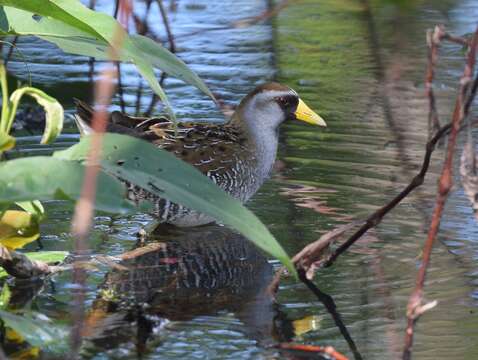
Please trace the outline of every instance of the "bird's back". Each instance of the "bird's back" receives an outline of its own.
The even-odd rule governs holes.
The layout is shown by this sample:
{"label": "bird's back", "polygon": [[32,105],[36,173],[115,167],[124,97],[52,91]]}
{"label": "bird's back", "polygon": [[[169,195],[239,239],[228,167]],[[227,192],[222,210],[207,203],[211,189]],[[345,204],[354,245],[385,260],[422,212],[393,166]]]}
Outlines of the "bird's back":
{"label": "bird's back", "polygon": [[[179,158],[195,167],[220,187],[234,197],[243,202],[247,200],[255,193],[264,180],[259,178],[257,172],[257,161],[253,142],[235,125],[219,125],[187,122],[177,124],[176,129],[172,122],[165,117],[144,118],[128,116],[120,112],[116,111],[110,114],[107,128],[108,132],[125,134],[151,142],[159,148],[169,151]],[[152,201],[155,205],[154,215],[165,221],[180,226],[190,226],[199,225],[211,222],[211,218],[170,202],[133,185],[128,183],[130,200],[139,201],[144,199]],[[76,121],[81,133],[86,134],[90,133],[93,110],[89,105],[77,100],[77,108]]]}

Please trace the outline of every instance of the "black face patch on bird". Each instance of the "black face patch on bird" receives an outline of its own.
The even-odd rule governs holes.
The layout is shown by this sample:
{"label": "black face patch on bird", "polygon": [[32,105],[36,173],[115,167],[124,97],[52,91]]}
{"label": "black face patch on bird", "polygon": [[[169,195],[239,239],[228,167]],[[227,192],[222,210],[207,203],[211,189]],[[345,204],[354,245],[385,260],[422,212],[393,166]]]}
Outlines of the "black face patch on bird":
{"label": "black face patch on bird", "polygon": [[275,100],[279,105],[286,115],[287,119],[292,119],[296,116],[294,114],[297,109],[298,104],[299,100],[298,96],[291,94],[289,95],[285,95],[275,98]]}

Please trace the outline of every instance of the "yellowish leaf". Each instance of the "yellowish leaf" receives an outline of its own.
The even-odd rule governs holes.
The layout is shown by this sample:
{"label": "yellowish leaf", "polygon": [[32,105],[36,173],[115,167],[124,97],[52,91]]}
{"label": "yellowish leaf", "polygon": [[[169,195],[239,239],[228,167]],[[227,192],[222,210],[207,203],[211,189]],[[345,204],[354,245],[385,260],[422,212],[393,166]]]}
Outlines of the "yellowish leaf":
{"label": "yellowish leaf", "polygon": [[36,240],[39,236],[39,224],[30,213],[24,211],[12,210],[7,210],[0,219],[0,243],[10,249],[15,249],[20,248],[27,244]]}

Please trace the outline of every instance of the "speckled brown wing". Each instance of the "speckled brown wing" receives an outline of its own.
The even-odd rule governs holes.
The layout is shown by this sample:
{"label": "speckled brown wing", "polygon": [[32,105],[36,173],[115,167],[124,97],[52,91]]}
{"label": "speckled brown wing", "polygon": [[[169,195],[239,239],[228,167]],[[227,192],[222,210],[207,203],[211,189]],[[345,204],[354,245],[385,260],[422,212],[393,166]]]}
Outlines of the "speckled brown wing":
{"label": "speckled brown wing", "polygon": [[[257,166],[256,152],[253,143],[240,128],[229,124],[219,125],[187,122],[178,124],[176,128],[171,121],[164,117],[148,118],[132,117],[116,111],[111,113],[107,131],[131,135],[149,141],[158,147],[168,151],[184,161],[194,166],[224,190],[234,197],[242,201],[249,199],[257,190],[260,185],[256,172]],[[133,201],[149,200],[154,203],[154,215],[163,220],[181,226],[191,226],[211,222],[213,219],[154,195],[141,188],[128,183],[129,191],[129,196]],[[77,101],[78,114],[87,125],[91,122],[92,109],[84,103]]]}
{"label": "speckled brown wing", "polygon": [[170,152],[179,158],[195,167],[232,195],[242,200],[249,196],[247,192],[255,178],[251,171],[256,163],[253,145],[239,129],[229,125],[218,125],[199,123],[179,123],[176,132],[172,123],[164,119],[150,120],[148,126],[141,129],[142,137],[150,141],[157,146]]}

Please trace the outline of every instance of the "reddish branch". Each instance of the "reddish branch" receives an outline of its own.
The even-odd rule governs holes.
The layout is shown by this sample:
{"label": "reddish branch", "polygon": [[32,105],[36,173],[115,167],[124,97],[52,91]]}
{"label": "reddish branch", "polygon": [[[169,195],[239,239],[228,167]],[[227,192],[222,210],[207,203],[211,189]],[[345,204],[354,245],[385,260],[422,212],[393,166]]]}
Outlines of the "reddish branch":
{"label": "reddish branch", "polygon": [[[72,231],[75,241],[75,254],[84,256],[88,250],[88,236],[92,226],[96,193],[96,181],[100,168],[102,138],[107,126],[107,109],[114,91],[114,80],[117,73],[112,65],[104,70],[100,79],[96,84],[95,93],[96,110],[93,116],[92,123],[93,131],[91,142],[91,146],[88,153],[83,185],[80,198],[76,204],[72,222]],[[83,268],[75,260],[73,275],[73,281],[77,287],[74,295],[75,303],[73,314],[74,325],[71,332],[71,358],[76,358],[82,342],[82,331],[84,320],[84,285],[86,281],[86,274]],[[124,32],[119,30],[114,32],[112,43],[108,50],[111,59],[117,58],[115,51],[122,46]],[[119,7],[121,23],[127,24],[131,11],[131,5],[129,0],[122,0]]]}
{"label": "reddish branch", "polygon": [[423,288],[426,276],[428,265],[430,261],[433,244],[437,235],[439,228],[444,207],[449,193],[453,184],[453,163],[457,137],[460,127],[465,115],[465,105],[469,102],[467,98],[474,69],[476,58],[476,50],[478,43],[478,26],[475,32],[468,52],[467,61],[463,75],[460,80],[460,85],[456,101],[451,125],[452,127],[448,142],[446,157],[439,181],[438,189],[438,193],[427,238],[423,250],[423,258],[418,273],[415,288],[410,297],[407,308],[407,316],[408,320],[405,338],[405,345],[403,355],[403,359],[411,359],[411,349],[413,342],[413,333],[414,325],[419,317],[425,310],[422,305],[423,295]]}
{"label": "reddish branch", "polygon": [[[426,92],[429,99],[430,117],[432,124],[438,125],[438,118],[435,107],[436,106],[432,88],[432,84],[437,55],[437,46],[441,40],[447,40],[464,45],[469,45],[466,67],[460,82],[460,88],[451,123],[439,128],[432,138],[426,143],[426,150],[420,170],[407,186],[388,203],[371,214],[361,226],[352,235],[324,260],[324,252],[332,241],[356,224],[347,224],[324,235],[317,241],[308,245],[296,255],[294,256],[293,261],[301,277],[301,281],[308,285],[315,269],[320,266],[330,267],[339,256],[358,240],[369,230],[378,225],[385,216],[416,188],[423,184],[427,172],[430,164],[432,154],[438,141],[450,132],[447,150],[446,158],[440,179],[437,200],[427,240],[423,252],[423,261],[419,270],[416,287],[410,298],[407,311],[408,321],[405,350],[403,355],[404,359],[409,359],[411,355],[411,347],[413,340],[413,326],[419,316],[425,311],[435,306],[436,302],[421,305],[426,270],[430,260],[432,246],[437,234],[444,205],[452,185],[452,165],[458,131],[463,130],[462,121],[467,114],[478,89],[478,75],[471,86],[478,40],[478,27],[471,42],[465,39],[454,37],[444,32],[441,27],[437,27],[429,37],[430,52],[426,80]],[[276,291],[283,269],[280,269],[269,288],[273,294]]]}
{"label": "reddish branch", "polygon": [[320,346],[308,345],[289,343],[281,343],[276,346],[276,348],[284,350],[294,351],[298,351],[308,353],[325,354],[332,358],[336,360],[349,360],[346,356],[336,351],[333,347],[329,346]]}

